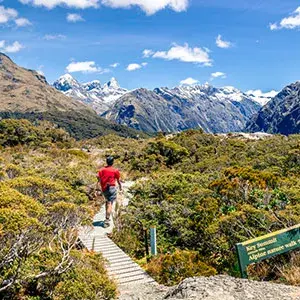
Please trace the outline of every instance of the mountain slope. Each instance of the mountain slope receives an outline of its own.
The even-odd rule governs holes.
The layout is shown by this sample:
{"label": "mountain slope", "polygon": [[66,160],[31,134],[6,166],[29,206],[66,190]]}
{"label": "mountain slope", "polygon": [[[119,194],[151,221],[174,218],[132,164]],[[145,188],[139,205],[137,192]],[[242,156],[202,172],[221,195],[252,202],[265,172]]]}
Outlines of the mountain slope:
{"label": "mountain slope", "polygon": [[237,131],[241,131],[250,117],[260,109],[260,105],[250,99],[243,93],[231,87],[227,87],[218,89],[208,85],[203,86],[193,86],[177,87],[172,89],[164,88],[158,88],[153,91],[145,89],[138,89],[128,93],[118,99],[113,108],[105,113],[103,116],[112,121],[129,126],[133,128],[149,132],[165,131],[166,132],[174,132],[192,128],[202,128],[207,132],[220,133]]}
{"label": "mountain slope", "polygon": [[75,138],[82,138],[93,137],[109,133],[116,133],[125,136],[136,136],[136,132],[129,129],[112,123],[99,117],[92,109],[85,105],[64,95],[46,83],[45,77],[32,70],[25,69],[18,66],[5,54],[0,53],[0,90],[1,94],[0,103],[0,117],[5,118],[26,118],[32,120],[36,120],[43,119],[51,121],[68,130]]}
{"label": "mountain slope", "polygon": [[102,87],[100,81],[96,80],[87,83],[81,84],[69,74],[65,74],[52,84],[53,86],[67,96],[71,97],[90,106],[99,114],[101,114],[110,109],[111,109],[116,100],[128,92],[128,90],[121,88],[115,78],[111,78],[111,80]]}
{"label": "mountain slope", "polygon": [[300,82],[296,82],[286,87],[274,98],[257,113],[251,120],[247,125],[246,130],[252,132],[257,131],[261,131],[271,133],[279,133],[287,135],[289,134],[300,133]]}

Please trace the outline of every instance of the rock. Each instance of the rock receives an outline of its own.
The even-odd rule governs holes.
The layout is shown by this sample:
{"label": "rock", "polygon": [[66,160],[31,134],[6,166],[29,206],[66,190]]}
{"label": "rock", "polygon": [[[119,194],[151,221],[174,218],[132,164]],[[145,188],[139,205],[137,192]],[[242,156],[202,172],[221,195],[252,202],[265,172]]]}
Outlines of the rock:
{"label": "rock", "polygon": [[300,300],[300,288],[291,286],[266,282],[259,282],[236,278],[224,275],[217,275],[219,276],[205,277],[198,277],[186,279],[178,285],[170,288],[156,284],[152,284],[120,286],[120,293],[119,300],[174,300],[178,299],[193,300]]}
{"label": "rock", "polygon": [[258,282],[221,275],[221,276],[206,277],[190,278],[185,280],[177,286],[171,289],[164,298],[165,299],[173,300],[177,299],[200,300],[293,300],[300,300],[300,288],[265,282]]}

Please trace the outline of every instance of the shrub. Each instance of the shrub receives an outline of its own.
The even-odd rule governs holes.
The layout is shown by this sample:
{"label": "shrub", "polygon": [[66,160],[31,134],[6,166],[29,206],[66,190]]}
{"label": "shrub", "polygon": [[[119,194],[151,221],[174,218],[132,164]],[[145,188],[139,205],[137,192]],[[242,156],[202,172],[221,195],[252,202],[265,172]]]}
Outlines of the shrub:
{"label": "shrub", "polygon": [[202,276],[209,276],[216,275],[216,270],[205,263],[203,261],[197,252],[181,250],[176,250],[174,253],[161,255],[157,257],[152,259],[150,263],[148,263],[146,267],[149,274],[155,278],[159,283],[167,285],[172,285],[177,284],[184,279],[189,277]]}

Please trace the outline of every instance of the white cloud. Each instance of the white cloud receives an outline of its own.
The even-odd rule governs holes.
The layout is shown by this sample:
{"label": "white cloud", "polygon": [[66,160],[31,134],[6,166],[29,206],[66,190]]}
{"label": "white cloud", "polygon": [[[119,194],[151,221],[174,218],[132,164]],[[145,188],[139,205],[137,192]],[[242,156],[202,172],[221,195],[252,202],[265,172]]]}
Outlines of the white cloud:
{"label": "white cloud", "polygon": [[6,41],[2,40],[1,42],[0,40],[0,51],[4,52],[5,53],[14,53],[18,52],[22,49],[25,47],[20,43],[17,41],[13,42],[15,43],[9,44],[7,46]]}
{"label": "white cloud", "polygon": [[49,41],[52,40],[62,40],[66,39],[66,36],[61,34],[48,34],[46,35],[42,38]]}
{"label": "white cloud", "polygon": [[121,64],[117,63],[113,63],[115,64],[111,64],[110,67],[115,68],[116,68]]}
{"label": "white cloud", "polygon": [[99,5],[99,0],[19,0],[21,3],[26,4],[31,4],[37,6],[43,6],[49,9],[51,9],[57,6],[65,6],[74,8],[83,9],[92,7],[97,8]]}
{"label": "white cloud", "polygon": [[94,61],[86,61],[84,62],[72,62],[66,67],[66,71],[69,73],[81,72],[84,73],[106,73],[110,71],[107,69],[103,69],[100,67],[98,67]]}
{"label": "white cloud", "polygon": [[148,65],[148,63],[147,62],[143,62],[141,65],[144,67]]}
{"label": "white cloud", "polygon": [[37,6],[43,6],[49,9],[52,9],[57,6],[63,6],[81,9],[91,8],[91,7],[95,8],[99,7],[100,4],[114,8],[129,8],[133,6],[137,6],[141,8],[148,15],[154,14],[160,10],[164,9],[169,8],[177,12],[185,11],[188,6],[189,0],[20,0],[18,1],[24,4],[29,4]]}
{"label": "white cloud", "polygon": [[226,74],[222,72],[214,72],[216,73],[212,73],[211,76],[211,80],[215,79],[216,78],[224,78],[222,79],[226,78]]}
{"label": "white cloud", "polygon": [[187,78],[181,81],[180,82],[181,85],[194,85],[198,83],[199,83],[199,81],[190,77],[188,78]]}
{"label": "white cloud", "polygon": [[75,22],[80,22],[84,21],[84,20],[81,15],[73,13],[69,13],[66,18],[68,22],[77,23]]}
{"label": "white cloud", "polygon": [[153,51],[149,49],[145,49],[143,52],[143,57],[147,58],[153,55],[155,53]]}
{"label": "white cloud", "polygon": [[6,23],[17,18],[18,14],[18,13],[15,9],[7,8],[3,7],[5,6],[0,6],[0,23]]}
{"label": "white cloud", "polygon": [[129,8],[132,6],[137,6],[141,8],[147,15],[151,15],[154,14],[160,10],[164,9],[169,8],[177,12],[181,12],[186,10],[188,6],[189,0],[101,0],[101,4],[114,8]]}
{"label": "white cloud", "polygon": [[28,19],[24,18],[18,18],[18,14],[19,15],[17,10],[10,8],[5,8],[4,6],[0,6],[0,24],[4,24],[9,22],[14,21],[18,28],[19,27],[23,27],[27,26],[32,25],[30,21]]}
{"label": "white cloud", "polygon": [[201,64],[206,66],[210,66],[212,65],[212,61],[209,56],[209,51],[208,53],[207,49],[203,49],[198,47],[192,48],[191,49],[187,43],[182,46],[174,44],[168,51],[148,52],[151,53],[151,54],[153,58],[161,58],[167,60],[178,60],[184,62]]}
{"label": "white cloud", "polygon": [[133,64],[129,64],[126,69],[128,71],[134,71],[142,68],[142,65],[135,63],[131,63]]}
{"label": "white cloud", "polygon": [[32,24],[28,19],[24,18],[19,18],[15,20],[16,25],[19,27],[24,27],[32,25]]}
{"label": "white cloud", "polygon": [[275,23],[272,24],[271,22],[269,25],[270,30],[275,31],[273,30],[278,30],[279,28],[277,24]]}
{"label": "white cloud", "polygon": [[220,33],[216,39],[216,44],[219,48],[223,48],[224,49],[232,47],[233,45],[232,43],[228,41],[222,40],[222,35],[221,37]]}
{"label": "white cloud", "polygon": [[269,26],[271,30],[288,29],[293,29],[300,28],[300,5],[291,15],[282,19],[279,24],[275,23],[271,24],[269,24]]}

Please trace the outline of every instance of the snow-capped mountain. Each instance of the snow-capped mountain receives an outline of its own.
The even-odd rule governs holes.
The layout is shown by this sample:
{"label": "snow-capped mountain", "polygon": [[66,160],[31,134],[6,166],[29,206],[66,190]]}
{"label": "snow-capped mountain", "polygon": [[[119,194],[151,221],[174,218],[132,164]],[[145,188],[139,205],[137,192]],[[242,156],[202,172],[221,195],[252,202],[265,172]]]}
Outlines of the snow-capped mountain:
{"label": "snow-capped mountain", "polygon": [[258,103],[249,98],[247,95],[232,87],[217,88],[207,84],[204,85],[188,86],[181,86],[170,89],[165,87],[161,88],[157,88],[152,91],[141,88],[128,93],[118,99],[112,109],[108,110],[104,115],[109,120],[141,130],[151,132],[163,131],[168,132],[174,132],[192,128],[201,128],[208,132],[217,133],[242,131],[250,117],[257,113],[261,107]]}
{"label": "snow-capped mountain", "polygon": [[278,92],[273,90],[269,92],[265,93],[260,90],[250,90],[246,92],[246,95],[250,97],[253,100],[259,103],[263,106],[265,105],[275,97],[277,96]]}
{"label": "snow-capped mountain", "polygon": [[69,74],[65,74],[52,84],[54,87],[68,96],[76,99],[89,105],[99,114],[101,114],[108,110],[112,107],[116,100],[128,92],[128,90],[121,88],[115,78],[113,78],[102,86],[99,80],[96,80],[89,82],[81,84],[73,77]]}
{"label": "snow-capped mountain", "polygon": [[287,86],[280,92],[270,101],[266,105],[262,107],[260,111],[252,117],[250,121],[247,125],[247,131],[252,132],[262,131],[263,132],[281,134],[287,135],[300,133],[300,80]]}

